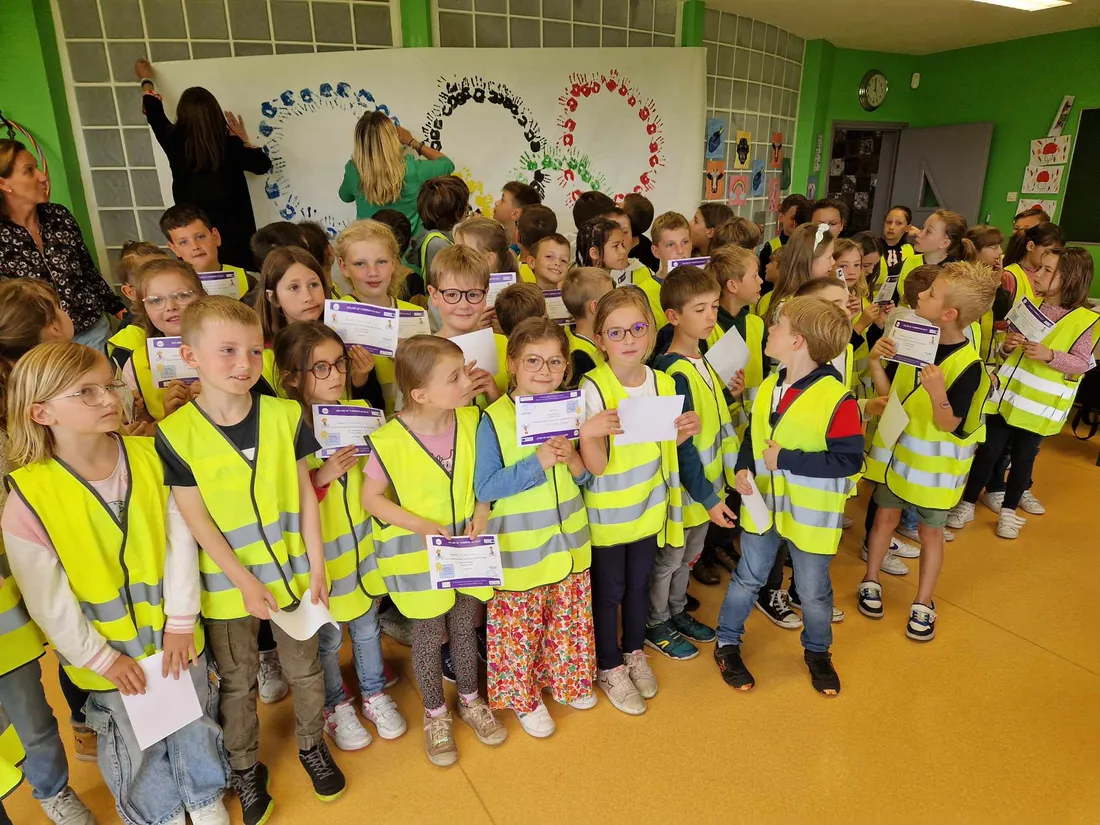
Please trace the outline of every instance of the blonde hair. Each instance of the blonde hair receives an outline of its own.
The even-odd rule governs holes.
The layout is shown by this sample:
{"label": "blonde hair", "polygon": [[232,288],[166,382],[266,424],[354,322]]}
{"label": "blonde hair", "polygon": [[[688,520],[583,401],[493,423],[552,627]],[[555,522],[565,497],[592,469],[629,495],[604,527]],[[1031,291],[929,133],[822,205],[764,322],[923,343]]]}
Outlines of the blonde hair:
{"label": "blonde hair", "polygon": [[493,219],[476,215],[459,222],[453,229],[453,237],[457,238],[460,233],[467,238],[476,242],[476,251],[481,252],[491,252],[495,257],[497,262],[495,267],[491,267],[491,272],[518,272],[518,263],[510,248],[506,232],[502,224]]}
{"label": "blonde hair", "polygon": [[422,387],[428,382],[437,363],[445,356],[457,356],[460,360],[464,357],[461,348],[448,339],[430,335],[420,334],[411,337],[400,344],[395,359],[395,381],[407,408],[417,404],[410,395],[413,391]]}
{"label": "blonde hair", "polygon": [[861,246],[852,240],[847,238],[837,238],[834,242],[834,259],[838,259],[843,254],[856,252],[860,260],[857,264],[858,270],[858,277],[853,291],[862,299],[867,297],[869,293],[869,287],[862,271],[862,258],[863,254]]}
{"label": "blonde hair", "polygon": [[18,361],[11,373],[7,403],[8,453],[13,464],[19,466],[48,461],[55,456],[55,441],[50,427],[34,422],[31,416],[32,406],[55,397],[101,363],[109,366],[104,355],[88,347],[73,343],[48,343],[35,346]]}
{"label": "blonde hair", "polygon": [[979,319],[992,305],[997,289],[1001,283],[999,275],[988,265],[964,261],[957,261],[943,265],[938,276],[948,283],[949,293],[945,301],[947,307],[956,309],[958,314],[957,323],[961,329]]}
{"label": "blonde hair", "polygon": [[134,274],[131,285],[134,291],[134,298],[131,309],[134,325],[142,328],[148,337],[163,335],[163,331],[156,329],[145,311],[144,298],[147,298],[149,282],[158,275],[175,273],[183,277],[200,298],[206,294],[200,278],[189,263],[165,256],[151,258],[141,265]]}
{"label": "blonde hair", "polygon": [[632,307],[640,311],[648,324],[646,353],[643,360],[648,360],[655,345],[656,334],[654,317],[647,297],[641,289],[635,288],[620,288],[607,293],[600,299],[594,315],[593,328],[594,332],[597,336],[601,334],[610,314],[619,308]]}
{"label": "blonde hair", "polygon": [[380,111],[364,113],[356,124],[352,159],[360,180],[360,189],[366,200],[373,204],[386,205],[396,202],[400,196],[404,186],[406,167],[402,146],[396,128],[390,118]]}
{"label": "blonde hair", "polygon": [[122,247],[115,271],[116,277],[121,285],[131,285],[139,270],[143,265],[151,260],[162,258],[170,259],[170,257],[163,249],[152,243],[141,241],[129,241]]}
{"label": "blonde hair", "polygon": [[786,317],[792,333],[803,336],[809,356],[816,364],[823,364],[838,356],[845,349],[851,338],[851,322],[846,312],[834,303],[812,296],[791,298],[783,303],[779,311],[779,317]]}
{"label": "blonde hair", "polygon": [[[587,306],[590,301],[595,300],[614,289],[614,283],[607,271],[598,267],[573,267],[568,272],[562,284],[562,300],[574,319],[584,319],[587,314]],[[601,287],[608,287],[600,293]]]}
{"label": "blonde hair", "polygon": [[749,249],[738,246],[723,246],[712,253],[708,262],[703,270],[714,277],[719,285],[720,289],[724,290],[727,282],[731,280],[741,282],[750,271],[759,271],[759,260],[756,254]]}
{"label": "blonde hair", "polygon": [[[570,386],[572,375],[572,362],[568,338],[562,326],[544,317],[528,317],[517,324],[509,335],[506,356],[509,362],[517,362],[526,346],[546,340],[552,340],[559,345],[561,354],[566,362],[566,369],[563,375],[561,386]],[[509,369],[509,380],[512,387],[515,383],[515,372]]]}
{"label": "blonde hair", "polygon": [[815,242],[819,228],[818,224],[808,223],[800,226],[793,232],[787,244],[782,247],[783,253],[778,265],[775,288],[772,295],[771,306],[776,308],[785,299],[793,295],[798,288],[812,279],[812,262],[822,255],[834,241],[834,237],[830,231],[823,231],[821,242]]}
{"label": "blonde hair", "polygon": [[741,247],[747,250],[754,250],[760,243],[762,235],[759,225],[742,217],[736,216],[722,223],[714,230],[709,249],[712,256],[719,249],[729,246]]}
{"label": "blonde hair", "polygon": [[403,279],[397,276],[402,267],[400,248],[395,234],[390,226],[375,220],[360,220],[350,224],[337,235],[335,242],[338,257],[345,262],[353,245],[361,242],[376,243],[384,247],[393,260],[394,268],[387,290],[388,296],[396,298],[401,291]]}
{"label": "blonde hair", "polygon": [[430,268],[430,283],[437,291],[442,277],[449,274],[458,282],[475,282],[481,289],[488,289],[490,278],[490,268],[482,255],[470,247],[456,244],[442,249],[433,257]]}
{"label": "blonde hair", "polygon": [[184,310],[181,319],[181,334],[182,342],[190,346],[195,346],[207,322],[216,321],[239,324],[248,327],[254,327],[262,331],[261,321],[255,310],[240,302],[226,296],[205,295]]}
{"label": "blonde hair", "polygon": [[653,222],[651,229],[651,237],[654,244],[659,244],[662,232],[681,229],[686,230],[690,230],[690,226],[687,220],[682,214],[675,212],[666,212],[658,216]]}
{"label": "blonde hair", "polygon": [[547,305],[541,289],[532,283],[523,282],[510,285],[500,292],[494,304],[497,320],[504,335],[510,337],[515,327],[525,319],[547,315]]}

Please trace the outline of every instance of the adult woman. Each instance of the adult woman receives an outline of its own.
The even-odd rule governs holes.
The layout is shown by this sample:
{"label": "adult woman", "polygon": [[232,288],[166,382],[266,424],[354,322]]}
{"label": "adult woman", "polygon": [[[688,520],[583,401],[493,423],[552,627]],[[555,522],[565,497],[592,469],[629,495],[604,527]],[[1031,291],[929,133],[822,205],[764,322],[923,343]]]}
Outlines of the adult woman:
{"label": "adult woman", "polygon": [[169,161],[173,177],[173,197],[176,204],[191,204],[205,211],[222,237],[218,262],[251,269],[253,262],[248,241],[257,229],[245,173],[266,174],[272,167],[271,160],[262,149],[252,146],[241,118],[222,110],[214,95],[202,87],[190,87],[183,92],[177,105],[175,125],[166,117],[160,95],[154,89],[151,64],[145,59],[136,61],[135,70],[144,91],[142,102],[145,117]]}
{"label": "adult woman", "polygon": [[106,315],[122,312],[125,307],[100,274],[82,237],[80,228],[72,214],[63,205],[49,203],[50,180],[38,167],[36,157],[19,141],[0,139],[0,278],[35,277],[51,283],[57,291],[61,304],[73,322],[76,342],[103,351],[110,331]]}
{"label": "adult woman", "polygon": [[[417,210],[416,201],[421,184],[428,179],[453,173],[455,167],[452,161],[434,148],[414,139],[409,131],[395,124],[383,113],[376,111],[362,115],[356,126],[352,159],[346,165],[344,178],[339,191],[340,200],[349,203],[356,202],[356,220],[368,219],[381,209],[392,208],[407,216],[411,224],[413,238],[423,230]],[[402,146],[408,146],[424,159],[403,153]]]}

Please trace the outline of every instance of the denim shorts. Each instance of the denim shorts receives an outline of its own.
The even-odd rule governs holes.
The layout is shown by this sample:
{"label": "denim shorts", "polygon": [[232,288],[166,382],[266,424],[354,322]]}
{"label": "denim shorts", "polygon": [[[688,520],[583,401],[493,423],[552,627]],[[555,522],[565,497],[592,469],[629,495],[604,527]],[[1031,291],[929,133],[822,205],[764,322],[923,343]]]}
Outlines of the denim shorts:
{"label": "denim shorts", "polygon": [[903,510],[910,507],[916,511],[920,523],[932,528],[942,528],[946,526],[949,510],[927,508],[914,505],[900,498],[884,484],[880,483],[876,487],[874,494],[874,501],[881,508]]}

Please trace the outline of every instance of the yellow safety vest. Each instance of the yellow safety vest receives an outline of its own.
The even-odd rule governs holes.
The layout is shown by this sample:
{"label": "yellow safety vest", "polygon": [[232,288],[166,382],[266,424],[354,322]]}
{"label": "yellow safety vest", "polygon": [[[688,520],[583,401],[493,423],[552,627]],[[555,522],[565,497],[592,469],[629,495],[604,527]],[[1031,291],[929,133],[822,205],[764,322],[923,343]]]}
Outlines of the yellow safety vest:
{"label": "yellow safety vest", "polygon": [[[682,495],[675,441],[616,446],[617,436],[608,438],[608,462],[603,474],[594,477],[583,493],[588,512],[593,545],[599,547],[621,545],[656,535],[659,546],[683,547]],[[621,400],[628,396],[608,364],[602,363],[588,373],[584,380],[592,383],[600,393],[605,409],[617,409]],[[658,395],[677,395],[672,377],[655,370],[654,375]]]}
{"label": "yellow safety vest", "polygon": [[765,329],[770,325],[769,311],[774,294],[774,290],[764,295],[750,310],[752,314],[762,319]]}
{"label": "yellow safety vest", "polygon": [[782,247],[783,243],[780,236],[775,236],[769,240],[768,244],[772,252],[773,253]]}
{"label": "yellow safety vest", "polygon": [[26,759],[26,753],[19,738],[6,713],[0,707],[0,800],[4,799],[18,788],[23,779],[23,773],[19,766]]}
{"label": "yellow safety vest", "polygon": [[[565,327],[567,340],[569,341],[569,349],[570,353],[577,351],[587,354],[596,366],[604,362],[604,355],[595,344],[590,339],[576,334],[572,326]],[[572,380],[577,381],[583,376],[574,375]]]}
{"label": "yellow safety vest", "polygon": [[44,654],[44,636],[30,617],[10,568],[2,543],[0,543],[0,607],[0,677],[40,657]]}
{"label": "yellow safety vest", "polygon": [[275,395],[280,398],[288,398],[282,386],[272,347],[265,347],[263,351],[261,378]]}
{"label": "yellow safety vest", "polygon": [[1021,301],[1023,297],[1027,297],[1031,302],[1036,303],[1037,299],[1030,279],[1022,267],[1018,262],[1004,267],[1004,272],[1011,277],[1015,284],[1013,304],[1013,307],[1017,306]]}
{"label": "yellow safety vest", "polygon": [[[296,604],[309,589],[309,564],[301,531],[298,475],[294,446],[299,427],[303,426],[301,409],[296,402],[253,394],[253,404],[259,404],[257,445],[253,460],[249,461],[193,401],[186,404],[159,424],[159,431],[175,454],[191,469],[208,512],[239,560],[275,597],[280,609]],[[214,560],[200,547],[199,564],[202,583],[202,613],[208,619],[226,620],[248,616],[241,594]]]}
{"label": "yellow safety vest", "polygon": [[[70,587],[85,618],[113,649],[138,661],[163,649],[164,614],[164,579],[167,544],[166,514],[169,491],[164,484],[163,467],[151,438],[121,437],[119,443],[130,484],[120,516],[59,458],[29,465],[12,472],[9,482],[43,526],[66,573]],[[116,690],[112,682],[90,670],[61,661],[75,685],[90,691]],[[195,649],[201,653],[205,642],[200,624],[196,624]]]}
{"label": "yellow safety vest", "polygon": [[829,375],[821,376],[799,394],[779,416],[775,426],[770,425],[779,372],[773,372],[763,382],[753,408],[750,424],[756,484],[769,511],[767,523],[757,524],[743,504],[741,511],[741,525],[749,532],[763,534],[772,528],[804,552],[826,555],[835,554],[840,540],[845,504],[856,483],[857,476],[838,478],[820,478],[801,475],[785,470],[768,470],[762,457],[768,439],[774,441],[783,448],[808,452],[827,452],[827,429],[841,402],[852,396],[846,385]]}
{"label": "yellow safety vest", "polygon": [[[372,597],[385,596],[385,585],[378,569],[369,515],[362,506],[363,470],[361,463],[356,463],[348,472],[331,483],[325,496],[319,503],[321,530],[327,577],[329,582],[329,610],[335,620],[342,623],[352,621],[371,609]],[[313,455],[306,460],[310,470],[317,470],[325,460]],[[370,407],[366,401],[352,400],[341,403],[351,406]]]}
{"label": "yellow safety vest", "polygon": [[899,278],[896,289],[895,303],[899,305],[903,302],[905,280],[910,272],[924,264],[924,258],[923,254],[913,254],[912,256],[903,259],[903,263],[899,274]]}
{"label": "yellow safety vest", "polygon": [[[763,338],[765,327],[763,319],[751,313],[745,316],[745,340],[751,357],[745,368],[745,389],[741,399],[735,401],[728,407],[738,440],[742,440],[749,421],[749,415],[764,376],[763,351]],[[715,328],[707,339],[708,349],[716,344],[726,331],[716,324]]]}
{"label": "yellow safety vest", "polygon": [[[706,476],[720,500],[724,501],[726,487],[734,487],[739,443],[722,391],[722,382],[705,358],[700,360],[710,374],[712,384],[708,385],[696,367],[687,358],[680,358],[664,370],[669,376],[683,375],[689,383],[693,408],[701,419],[701,431],[692,437]],[[703,503],[694,501],[686,487],[682,491],[682,521],[685,529],[709,522],[710,516]]]}
{"label": "yellow safety vest", "polygon": [[[878,278],[876,281],[880,286],[888,275],[888,267],[886,262],[886,258],[883,254],[880,259]],[[902,263],[906,261],[916,253],[911,244],[903,244],[901,247]],[[896,300],[896,302],[900,302],[900,294]],[[900,278],[899,280],[899,290],[900,288]]]}
{"label": "yellow safety vest", "polygon": [[[406,511],[444,526],[454,535],[463,535],[474,513],[475,501],[473,485],[477,427],[481,412],[476,407],[466,406],[455,410],[455,437],[452,472],[448,473],[398,417],[379,428],[367,439],[392,486],[395,500]],[[430,560],[424,537],[396,525],[386,524],[373,515],[375,550],[377,564],[391,598],[401,613],[411,619],[430,619],[447,613],[455,603],[455,589],[432,589],[429,571]],[[456,590],[485,602],[493,596],[491,587],[463,588]]]}
{"label": "yellow safety vest", "polygon": [[[561,581],[571,573],[587,570],[591,563],[591,540],[587,511],[580,490],[566,464],[558,463],[545,472],[546,483],[493,502],[487,532],[498,536],[504,583],[497,589],[509,591],[524,591]],[[536,446],[518,447],[515,406],[511,397],[506,394],[489,406],[485,413],[495,433],[504,467],[512,466],[535,454]],[[578,404],[583,406],[583,397],[577,397]]]}
{"label": "yellow safety vest", "polygon": [[[900,400],[910,420],[893,448],[887,447],[879,431],[874,434],[866,462],[866,477],[870,480],[886,484],[891,491],[905,502],[920,507],[943,510],[951,509],[959,502],[978,445],[985,437],[983,407],[990,389],[990,382],[985,369],[981,368],[981,381],[963,425],[964,438],[942,430],[936,425],[930,396],[918,380],[918,369],[910,365],[899,364],[891,388],[891,394]],[[956,350],[938,365],[943,374],[945,388],[949,389],[970,364],[981,361],[977,353],[968,343]]]}
{"label": "yellow safety vest", "polygon": [[528,264],[520,262],[518,269],[518,276],[519,282],[536,283],[536,278],[532,270]]}
{"label": "yellow safety vest", "polygon": [[644,292],[655,320],[655,330],[659,330],[668,323],[660,299],[661,284],[653,277],[653,273],[642,264],[629,271],[631,284]]}
{"label": "yellow safety vest", "polygon": [[[1017,348],[998,370],[1000,386],[991,401],[994,411],[1002,416],[1008,424],[1046,437],[1059,432],[1068,415],[1083,375],[1068,376],[1056,370],[1046,363],[1024,357],[1022,346]],[[1100,316],[1087,307],[1078,307],[1058,320],[1041,344],[1055,351],[1068,352],[1083,335],[1092,335],[1092,330]]]}
{"label": "yellow safety vest", "polygon": [[157,387],[154,381],[148,356],[146,332],[136,325],[130,325],[117,332],[108,342],[108,349],[115,364],[121,369],[128,359],[132,364],[135,377],[138,383],[138,388],[146,409],[155,420],[159,421],[165,417],[163,390]]}

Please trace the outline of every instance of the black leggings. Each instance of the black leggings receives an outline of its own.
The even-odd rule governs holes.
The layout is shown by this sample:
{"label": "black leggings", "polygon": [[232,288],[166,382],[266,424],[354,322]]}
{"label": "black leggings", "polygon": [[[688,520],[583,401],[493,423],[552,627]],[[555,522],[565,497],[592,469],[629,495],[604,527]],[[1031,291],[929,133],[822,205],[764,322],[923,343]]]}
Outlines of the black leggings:
{"label": "black leggings", "polygon": [[1011,465],[1005,487],[1002,509],[1015,510],[1019,504],[1020,499],[1029,486],[1034,465],[1043,438],[1040,434],[1009,425],[1001,415],[989,415],[986,420],[986,439],[978,448],[963,495],[963,501],[974,504],[992,477],[996,466],[1006,448],[1011,452]]}
{"label": "black leggings", "polygon": [[76,724],[82,725],[86,723],[84,707],[88,697],[88,692],[76,686],[68,676],[63,667],[59,665],[59,681],[62,692],[70,710],[72,721]]}
{"label": "black leggings", "polygon": [[412,620],[412,661],[414,673],[426,710],[435,710],[445,704],[442,682],[441,647],[447,633],[458,690],[462,694],[476,694],[478,690],[478,658],[475,628],[480,614],[481,602],[475,598],[457,592],[455,603],[447,613],[432,619]]}
{"label": "black leggings", "polygon": [[257,635],[258,649],[260,653],[274,652],[276,649],[276,645],[271,628],[270,620],[260,620]]}

